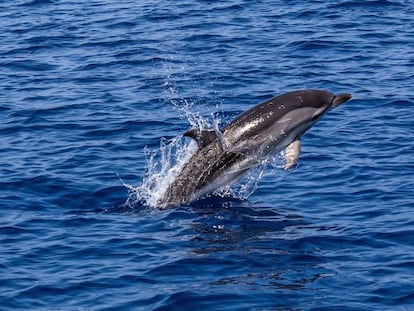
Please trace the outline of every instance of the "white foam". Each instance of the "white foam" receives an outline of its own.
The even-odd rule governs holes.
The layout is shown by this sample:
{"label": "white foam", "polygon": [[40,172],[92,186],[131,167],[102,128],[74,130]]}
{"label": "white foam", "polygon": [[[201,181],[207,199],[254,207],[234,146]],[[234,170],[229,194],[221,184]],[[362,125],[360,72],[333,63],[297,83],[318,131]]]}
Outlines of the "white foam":
{"label": "white foam", "polygon": [[161,139],[160,148],[158,151],[150,151],[145,148],[146,160],[146,165],[144,178],[139,186],[125,185],[129,192],[129,197],[127,203],[132,204],[138,203],[153,207],[157,207],[157,204],[164,195],[170,183],[172,183],[177,175],[181,170],[183,166],[190,158],[196,150],[197,146],[195,142],[191,141],[189,143],[185,143],[181,137],[177,137],[169,141],[165,139]]}

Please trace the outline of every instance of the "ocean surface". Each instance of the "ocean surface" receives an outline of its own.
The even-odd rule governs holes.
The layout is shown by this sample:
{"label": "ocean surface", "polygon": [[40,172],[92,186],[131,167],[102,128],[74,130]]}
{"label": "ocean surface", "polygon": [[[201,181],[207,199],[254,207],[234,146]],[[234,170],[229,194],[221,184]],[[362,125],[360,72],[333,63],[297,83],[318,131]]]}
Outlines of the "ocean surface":
{"label": "ocean surface", "polygon": [[[0,310],[414,310],[414,2],[406,0],[249,1],[237,0],[213,1],[96,0],[88,1],[58,0],[4,0],[0,2]],[[285,173],[282,159],[264,169],[255,189],[243,196],[211,197],[177,208],[160,210],[147,204],[155,191],[147,182],[160,183],[165,177],[163,170],[189,142],[180,136],[193,125],[226,124],[239,113],[276,95],[306,87],[353,94],[352,100],[325,115],[303,138],[299,166]]]}

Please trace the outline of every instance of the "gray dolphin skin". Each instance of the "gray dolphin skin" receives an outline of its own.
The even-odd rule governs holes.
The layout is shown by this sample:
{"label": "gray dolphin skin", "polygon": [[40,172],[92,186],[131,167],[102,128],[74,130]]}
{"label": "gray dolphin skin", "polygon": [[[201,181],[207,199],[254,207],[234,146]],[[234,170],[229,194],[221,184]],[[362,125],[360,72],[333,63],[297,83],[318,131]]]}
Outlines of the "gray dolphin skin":
{"label": "gray dolphin skin", "polygon": [[285,168],[287,170],[294,166],[299,158],[302,135],[328,111],[347,101],[351,98],[351,94],[346,93],[337,95],[323,90],[301,90],[291,92],[275,97],[256,106],[239,115],[221,131],[213,129],[206,130],[198,129],[191,129],[183,135],[197,140],[198,146],[197,150],[168,187],[164,195],[158,202],[158,207],[162,209],[187,204],[226,185],[230,185],[238,180],[252,169],[262,164],[277,153],[285,150],[286,163]]}

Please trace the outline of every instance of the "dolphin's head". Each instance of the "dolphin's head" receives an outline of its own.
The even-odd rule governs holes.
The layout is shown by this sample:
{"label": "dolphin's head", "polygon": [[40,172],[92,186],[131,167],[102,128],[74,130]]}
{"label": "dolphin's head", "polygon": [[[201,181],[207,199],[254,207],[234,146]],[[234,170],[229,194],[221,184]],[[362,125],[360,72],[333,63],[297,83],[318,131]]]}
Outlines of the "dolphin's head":
{"label": "dolphin's head", "polygon": [[[351,94],[344,93],[338,94],[334,94],[330,92],[322,90],[302,90],[285,94],[275,98],[271,101],[267,108],[271,107],[274,118],[269,118],[269,122],[267,122],[267,127],[263,132],[262,141],[268,141],[270,137],[270,143],[265,143],[265,148],[275,151],[282,150],[294,141],[300,139],[302,135],[316,123],[325,113],[334,108],[347,101],[351,98]],[[278,108],[283,107],[283,109]]]}
{"label": "dolphin's head", "polygon": [[[273,123],[269,128],[268,134],[270,131],[273,137],[283,138],[284,143],[280,145],[283,147],[287,144],[299,138],[321,118],[325,113],[347,101],[352,97],[351,94],[345,93],[336,94],[322,90],[303,90],[293,92],[274,98],[273,105],[273,111],[278,112],[280,114],[275,113],[276,118],[273,119]],[[285,107],[281,111],[276,108],[281,106]]]}
{"label": "dolphin's head", "polygon": [[321,117],[329,110],[334,108],[351,99],[352,95],[348,93],[341,93],[336,95],[330,92],[319,90],[305,90],[296,92],[296,96],[300,99],[295,102],[300,104],[294,109],[301,111],[313,112],[307,116],[315,122]]}

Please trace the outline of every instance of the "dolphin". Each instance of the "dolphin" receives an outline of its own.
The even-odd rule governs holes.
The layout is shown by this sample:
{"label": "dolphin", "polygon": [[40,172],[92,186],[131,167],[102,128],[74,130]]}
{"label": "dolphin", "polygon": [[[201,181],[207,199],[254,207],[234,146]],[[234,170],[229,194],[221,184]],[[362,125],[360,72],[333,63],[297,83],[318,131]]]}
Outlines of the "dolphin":
{"label": "dolphin", "polygon": [[347,93],[337,94],[322,90],[314,90],[310,89],[290,92],[270,99],[242,113],[221,130],[215,129],[191,129],[182,135],[194,139],[198,145],[198,149],[194,154],[183,166],[181,170],[167,188],[157,205],[161,209],[189,203],[224,186],[233,184],[252,169],[265,163],[267,159],[284,150],[286,162],[284,168],[288,170],[297,164],[300,152],[302,135],[309,129],[328,111],[349,100],[353,96]]}

